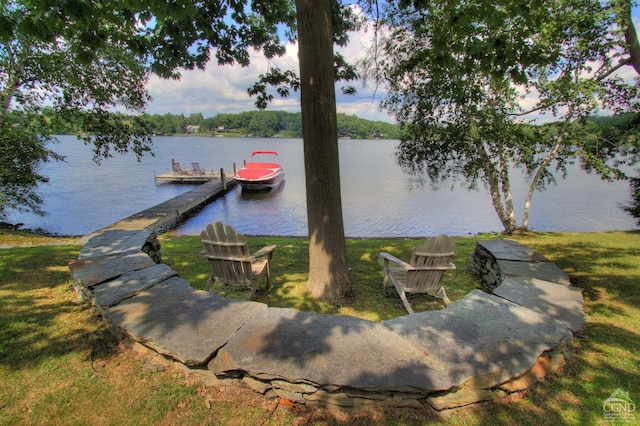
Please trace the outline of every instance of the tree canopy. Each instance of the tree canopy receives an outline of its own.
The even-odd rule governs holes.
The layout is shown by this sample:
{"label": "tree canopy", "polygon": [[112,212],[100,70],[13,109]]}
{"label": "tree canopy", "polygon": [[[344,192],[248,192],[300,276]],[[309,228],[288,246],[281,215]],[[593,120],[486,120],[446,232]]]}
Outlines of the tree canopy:
{"label": "tree canopy", "polygon": [[32,210],[38,213],[41,201],[35,190],[38,184],[48,179],[37,172],[40,164],[51,159],[62,159],[52,151],[50,125],[42,116],[42,108],[48,106],[83,129],[83,139],[94,144],[96,159],[108,157],[112,151],[125,152],[132,149],[138,156],[149,150],[148,129],[136,119],[124,121],[110,114],[110,108],[118,104],[131,111],[141,111],[148,99],[145,87],[147,73],[141,57],[124,42],[134,35],[134,26],[122,25],[121,13],[104,13],[95,3],[79,2],[60,2],[42,9],[42,1],[7,1],[0,4],[0,126],[2,157],[0,171],[0,216],[4,216],[6,209]]}
{"label": "tree canopy", "polygon": [[[15,157],[21,150],[7,149],[0,173],[0,216],[9,208],[20,206],[31,210],[40,203],[34,190],[45,178],[36,174],[39,163],[55,157],[48,144],[51,134],[46,122],[40,119],[39,110],[47,104],[81,122],[85,143],[94,143],[96,160],[110,156],[113,150],[123,152],[132,149],[138,156],[149,150],[149,130],[137,118],[127,123],[112,111],[117,107],[141,112],[149,100],[144,85],[150,72],[166,78],[179,78],[181,69],[204,68],[214,56],[218,64],[248,65],[252,48],[269,58],[284,54],[285,43],[297,37],[301,40],[300,71],[270,68],[249,91],[262,109],[274,97],[271,86],[279,96],[287,96],[291,90],[301,90],[305,150],[312,149],[318,154],[313,158],[305,156],[305,169],[312,179],[321,179],[325,185],[312,187],[307,180],[307,198],[314,202],[313,212],[323,211],[326,215],[321,221],[309,218],[310,233],[314,235],[310,250],[311,282],[324,286],[323,294],[335,301],[348,293],[349,282],[340,203],[332,203],[340,196],[337,160],[334,79],[349,80],[356,78],[355,70],[345,59],[333,52],[333,44],[346,45],[348,32],[358,24],[354,14],[338,0],[324,0],[315,3],[303,0],[227,0],[151,2],[142,0],[104,0],[93,2],[70,0],[53,4],[36,0],[9,0],[0,4],[0,127],[3,139],[17,144],[25,142],[35,155]],[[30,164],[24,175],[33,179],[11,180],[11,166],[18,163]],[[310,70],[304,63],[312,64],[316,53],[324,55]],[[324,80],[325,76],[331,76],[331,86]],[[302,49],[303,39],[311,42]],[[9,121],[19,116],[23,122]],[[315,97],[305,97],[311,90]]]}

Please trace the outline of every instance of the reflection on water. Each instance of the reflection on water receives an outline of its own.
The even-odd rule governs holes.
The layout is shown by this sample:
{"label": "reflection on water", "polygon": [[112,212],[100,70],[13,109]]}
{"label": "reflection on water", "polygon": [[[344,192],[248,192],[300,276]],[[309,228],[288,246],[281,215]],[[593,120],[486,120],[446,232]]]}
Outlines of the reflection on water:
{"label": "reflection on water", "polygon": [[[234,164],[241,164],[255,150],[277,150],[287,181],[271,192],[247,193],[239,185],[207,205],[197,214],[180,225],[177,232],[197,236],[207,223],[217,220],[230,224],[239,232],[251,235],[307,236],[303,147],[300,139],[259,139],[172,137],[154,137],[154,157],[145,157],[139,164],[133,155],[118,156],[98,166],[91,161],[91,149],[71,137],[64,137],[54,149],[68,157],[67,163],[46,164],[42,171],[51,181],[41,189],[48,215],[43,217],[16,213],[8,218],[11,223],[23,222],[27,228],[41,228],[53,233],[75,235],[87,234],[189,190],[193,185],[155,184],[154,175],[170,171],[171,159],[187,164],[197,160],[207,170],[232,169]],[[440,234],[465,235],[503,230],[485,190],[470,191],[450,183],[437,190],[427,187],[412,186],[395,161],[394,152],[397,143],[393,141],[372,141],[340,140],[340,173],[345,234],[350,237],[414,237]],[[633,219],[617,205],[631,202],[627,182],[604,182],[581,171],[575,165],[567,179],[533,196],[530,229],[541,231],[595,231],[636,229]],[[520,215],[528,182],[517,171],[513,177],[515,205]]]}

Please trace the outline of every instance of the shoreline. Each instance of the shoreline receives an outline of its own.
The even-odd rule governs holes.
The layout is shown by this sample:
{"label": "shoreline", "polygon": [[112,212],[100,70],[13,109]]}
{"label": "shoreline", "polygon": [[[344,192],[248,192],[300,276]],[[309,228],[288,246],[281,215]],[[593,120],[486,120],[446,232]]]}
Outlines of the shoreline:
{"label": "shoreline", "polygon": [[[87,235],[61,235],[44,232],[34,232],[29,229],[17,229],[17,230],[0,227],[0,250],[6,250],[14,248],[23,248],[43,246],[84,245],[84,240]],[[510,235],[496,232],[488,233],[480,233],[473,235],[465,235],[461,236],[449,235],[453,238],[473,238],[482,237],[486,238],[505,237],[505,238],[532,235],[588,235],[617,233],[632,234],[636,234],[640,233],[640,229],[632,229],[628,230],[589,231],[583,232],[545,231],[521,231]],[[414,241],[424,239],[430,236],[382,237],[373,236],[371,237],[347,237],[344,239],[355,241],[378,240],[395,241],[393,240]],[[250,238],[271,238],[309,239],[305,236],[263,235],[244,234]],[[176,238],[189,237],[198,238],[198,235],[178,235],[172,229],[158,236],[166,235],[170,238]],[[51,240],[62,240],[52,242]]]}

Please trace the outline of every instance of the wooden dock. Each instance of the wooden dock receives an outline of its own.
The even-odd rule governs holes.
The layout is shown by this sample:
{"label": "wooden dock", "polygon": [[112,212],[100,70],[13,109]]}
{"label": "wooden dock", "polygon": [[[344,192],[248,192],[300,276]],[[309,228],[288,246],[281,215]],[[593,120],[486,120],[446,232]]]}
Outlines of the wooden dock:
{"label": "wooden dock", "polygon": [[201,183],[213,181],[220,181],[223,183],[235,178],[235,169],[233,173],[227,173],[222,169],[218,172],[207,172],[203,174],[187,174],[167,173],[155,175],[156,182],[161,181],[175,183]]}
{"label": "wooden dock", "polygon": [[223,173],[224,179],[216,178],[203,183],[195,188],[180,195],[157,205],[142,211],[104,228],[98,232],[109,230],[153,229],[163,232],[171,228],[186,216],[187,216],[202,208],[212,199],[225,194],[228,190],[236,185],[235,175],[231,173]]}
{"label": "wooden dock", "polygon": [[222,173],[209,173],[194,175],[185,175],[170,173],[164,173],[166,174],[155,175],[155,181],[163,181],[175,183],[202,183],[220,179]]}

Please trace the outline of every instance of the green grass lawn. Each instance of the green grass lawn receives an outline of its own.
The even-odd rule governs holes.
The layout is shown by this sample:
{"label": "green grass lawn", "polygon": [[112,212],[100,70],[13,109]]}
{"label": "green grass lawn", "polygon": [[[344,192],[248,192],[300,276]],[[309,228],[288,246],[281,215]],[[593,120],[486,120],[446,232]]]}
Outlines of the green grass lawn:
{"label": "green grass lawn", "polygon": [[[348,260],[351,270],[351,279],[356,296],[346,304],[339,306],[330,305],[311,297],[306,287],[308,272],[308,240],[299,238],[267,237],[254,237],[249,240],[251,253],[268,244],[276,244],[272,266],[272,291],[266,292],[266,279],[262,277],[260,289],[254,300],[276,307],[290,307],[307,311],[355,316],[375,321],[380,321],[407,314],[394,288],[388,290],[388,297],[382,296],[382,267],[378,260],[380,252],[385,251],[408,261],[415,246],[420,240],[408,239],[351,239],[347,241]],[[202,247],[199,237],[170,238],[161,238],[163,260],[196,288],[205,289],[211,269],[206,259],[195,256]],[[466,270],[477,240],[460,238],[456,240],[456,270],[449,272],[442,282],[452,302],[462,298],[474,288],[481,288],[479,279]],[[409,294],[409,300],[416,312],[443,308],[442,302],[425,294]],[[213,291],[225,297],[246,298],[249,293],[246,289],[216,283]]]}
{"label": "green grass lawn", "polygon": [[[605,399],[616,389],[623,389],[637,405],[640,400],[640,232],[619,232],[584,234],[534,233],[511,237],[545,255],[570,275],[573,284],[584,289],[586,326],[573,341],[572,356],[563,369],[537,384],[526,395],[454,412],[443,419],[426,410],[372,407],[343,410],[293,405],[264,398],[239,386],[205,385],[189,377],[174,364],[162,370],[148,368],[154,353],[133,350],[113,335],[92,307],[78,301],[70,288],[68,262],[76,259],[81,247],[78,240],[40,237],[18,232],[0,231],[0,244],[16,246],[0,252],[0,425],[29,424],[136,424],[225,424],[244,425],[267,424],[426,424],[438,422],[473,425],[497,424],[568,425],[607,424],[602,407]],[[259,290],[256,300],[269,304],[318,312],[351,315],[378,321],[407,314],[393,288],[387,297],[382,297],[382,276],[378,256],[382,250],[407,260],[417,241],[409,239],[374,239],[348,240],[348,254],[355,299],[341,306],[332,306],[310,298],[305,285],[308,266],[307,240],[296,238],[250,237],[253,252],[266,244],[275,244],[272,291]],[[206,260],[199,258],[200,238],[161,236],[163,260],[197,288],[205,287],[210,270]],[[443,283],[452,302],[459,299],[481,283],[466,269],[477,238],[455,238],[457,270],[450,273]],[[409,300],[416,311],[442,308],[441,302],[426,295],[412,295]],[[226,296],[244,298],[248,291],[217,284],[215,291]],[[640,423],[640,415],[635,414],[634,421]]]}

